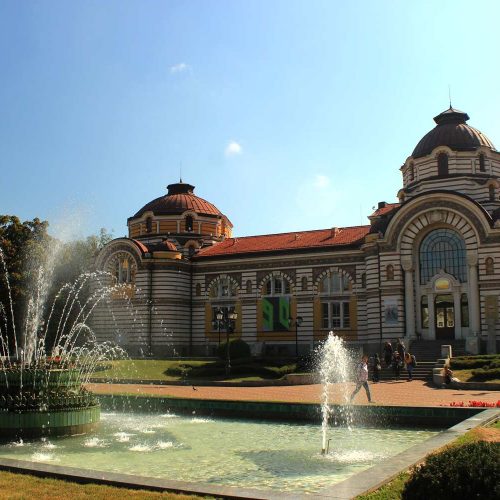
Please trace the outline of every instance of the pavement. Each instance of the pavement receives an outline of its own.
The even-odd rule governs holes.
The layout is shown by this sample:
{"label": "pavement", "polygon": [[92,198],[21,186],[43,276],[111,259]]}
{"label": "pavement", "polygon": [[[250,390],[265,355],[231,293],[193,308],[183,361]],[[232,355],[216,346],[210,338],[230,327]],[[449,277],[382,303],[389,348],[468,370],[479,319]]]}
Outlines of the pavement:
{"label": "pavement", "polygon": [[[181,398],[226,400],[237,401],[265,401],[299,403],[317,403],[321,402],[322,386],[318,384],[308,385],[249,387],[180,386],[136,384],[120,384],[106,383],[104,384],[87,384],[88,389],[98,394],[131,394]],[[370,383],[370,391],[375,404],[386,406],[400,406],[425,407],[448,406],[452,401],[456,403],[474,401],[482,401],[490,403],[497,403],[500,399],[500,391],[448,389],[436,388],[425,381],[415,380],[409,383],[405,380]],[[331,403],[340,403],[344,401],[344,389],[349,394],[355,388],[353,383],[346,384],[332,384],[329,398]],[[364,405],[368,403],[365,391],[362,387],[352,403]]]}

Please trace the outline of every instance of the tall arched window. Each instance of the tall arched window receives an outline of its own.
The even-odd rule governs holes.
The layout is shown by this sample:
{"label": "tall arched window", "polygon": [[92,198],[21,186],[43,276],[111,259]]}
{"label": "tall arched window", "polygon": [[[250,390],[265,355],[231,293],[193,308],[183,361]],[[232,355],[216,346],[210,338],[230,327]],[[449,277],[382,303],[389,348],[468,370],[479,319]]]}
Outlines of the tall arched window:
{"label": "tall arched window", "polygon": [[319,291],[321,298],[321,325],[322,329],[346,329],[350,328],[350,303],[352,286],[348,274],[337,271],[328,275],[322,279],[319,285]]}
{"label": "tall arched window", "polygon": [[480,154],[479,157],[479,171],[481,172],[485,172],[486,168],[485,167],[485,156],[484,154]]}
{"label": "tall arched window", "polygon": [[448,229],[437,229],[429,233],[423,240],[420,246],[419,256],[420,270],[420,280],[421,284],[426,284],[431,278],[442,270],[452,275],[461,282],[467,282],[467,270],[465,244],[463,240],[455,231]]}
{"label": "tall arched window", "polygon": [[226,276],[222,276],[211,283],[209,290],[209,294],[211,305],[211,319],[212,331],[218,331],[225,332],[227,327],[233,327],[226,321],[218,322],[218,315],[222,315],[223,319],[227,320],[229,314],[235,311],[236,305],[236,297],[238,292],[238,288],[235,281]]}
{"label": "tall arched window", "polygon": [[412,162],[409,167],[409,181],[412,182],[413,182],[415,178],[414,165]]}
{"label": "tall arched window", "polygon": [[303,276],[301,281],[301,285],[302,291],[307,291],[308,286],[307,277],[305,276]]}
{"label": "tall arched window", "polygon": [[153,221],[152,217],[147,217],[146,222],[146,231],[147,233],[151,233],[153,228]]}
{"label": "tall arched window", "polygon": [[265,282],[263,290],[263,294],[269,296],[286,295],[290,295],[290,283],[285,277],[281,276],[273,276]]}
{"label": "tall arched window", "polygon": [[485,259],[485,270],[487,275],[491,275],[494,274],[494,262],[493,258],[489,257]]}
{"label": "tall arched window", "polygon": [[437,158],[438,162],[438,176],[447,176],[448,174],[448,155],[445,153],[440,153]]}
{"label": "tall arched window", "polygon": [[107,267],[109,271],[113,276],[115,284],[131,284],[135,282],[135,277],[137,268],[136,263],[132,256],[125,252],[121,252],[112,257]]}
{"label": "tall arched window", "polygon": [[494,186],[492,185],[490,185],[489,188],[489,201],[495,201],[496,191]]}
{"label": "tall arched window", "polygon": [[194,225],[193,217],[188,215],[185,219],[185,231],[188,232],[192,232],[193,230],[193,223]]}

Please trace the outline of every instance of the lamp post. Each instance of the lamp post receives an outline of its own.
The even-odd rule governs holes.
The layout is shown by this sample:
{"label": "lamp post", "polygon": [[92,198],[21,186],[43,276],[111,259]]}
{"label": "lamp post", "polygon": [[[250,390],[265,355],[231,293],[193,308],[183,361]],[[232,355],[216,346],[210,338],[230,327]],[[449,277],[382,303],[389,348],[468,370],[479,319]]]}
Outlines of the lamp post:
{"label": "lamp post", "polygon": [[289,320],[289,326],[295,326],[295,352],[297,359],[298,357],[298,328],[302,323],[303,321],[303,317],[299,316],[295,318],[289,317],[288,322]]}
{"label": "lamp post", "polygon": [[227,352],[226,365],[226,376],[230,375],[231,366],[230,361],[230,354],[229,335],[231,330],[231,334],[234,329],[234,325],[237,319],[237,314],[234,310],[229,312],[226,319],[226,348]]}
{"label": "lamp post", "polygon": [[219,307],[216,311],[215,317],[214,324],[218,331],[218,344],[220,347],[221,337],[221,328],[223,327],[224,321],[224,313]]}

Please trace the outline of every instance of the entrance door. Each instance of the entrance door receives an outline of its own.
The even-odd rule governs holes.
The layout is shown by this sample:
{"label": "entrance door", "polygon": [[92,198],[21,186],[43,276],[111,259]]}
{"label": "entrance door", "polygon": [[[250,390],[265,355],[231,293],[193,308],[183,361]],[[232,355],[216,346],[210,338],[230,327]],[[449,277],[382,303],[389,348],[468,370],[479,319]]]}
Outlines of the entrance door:
{"label": "entrance door", "polygon": [[454,304],[452,295],[437,295],[435,299],[435,315],[436,335],[436,339],[455,339],[455,325]]}

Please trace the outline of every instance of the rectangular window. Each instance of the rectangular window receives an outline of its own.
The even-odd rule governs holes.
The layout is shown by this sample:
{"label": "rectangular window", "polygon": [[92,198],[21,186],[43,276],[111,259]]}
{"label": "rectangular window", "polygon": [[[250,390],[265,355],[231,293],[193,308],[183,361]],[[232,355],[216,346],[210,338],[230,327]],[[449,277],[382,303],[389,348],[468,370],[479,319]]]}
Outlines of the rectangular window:
{"label": "rectangular window", "polygon": [[329,303],[323,303],[321,304],[322,312],[322,329],[326,329],[330,328],[329,315]]}
{"label": "rectangular window", "polygon": [[321,326],[324,329],[335,329],[350,328],[350,305],[348,301],[333,301],[331,302],[325,302],[321,303],[321,317],[322,321]]}
{"label": "rectangular window", "polygon": [[349,328],[350,326],[350,317],[349,302],[343,302],[342,305],[342,316],[343,328]]}

